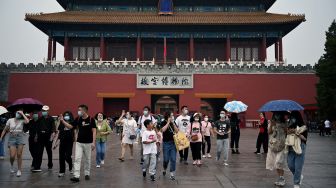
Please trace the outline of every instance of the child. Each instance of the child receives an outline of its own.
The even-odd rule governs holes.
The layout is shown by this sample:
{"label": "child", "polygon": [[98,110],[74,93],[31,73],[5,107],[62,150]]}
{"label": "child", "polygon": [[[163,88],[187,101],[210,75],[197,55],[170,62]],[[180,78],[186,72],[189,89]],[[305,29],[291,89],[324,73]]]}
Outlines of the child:
{"label": "child", "polygon": [[[149,166],[148,172],[149,171],[151,181],[155,181],[156,165],[156,164],[157,144],[156,146],[157,139],[157,135],[155,131],[154,129],[153,131],[153,122],[149,119],[144,121],[144,125],[146,128],[142,135],[143,153],[143,157],[144,161],[142,169],[143,171],[143,177],[146,177],[146,171]],[[150,160],[150,165],[149,163]]]}

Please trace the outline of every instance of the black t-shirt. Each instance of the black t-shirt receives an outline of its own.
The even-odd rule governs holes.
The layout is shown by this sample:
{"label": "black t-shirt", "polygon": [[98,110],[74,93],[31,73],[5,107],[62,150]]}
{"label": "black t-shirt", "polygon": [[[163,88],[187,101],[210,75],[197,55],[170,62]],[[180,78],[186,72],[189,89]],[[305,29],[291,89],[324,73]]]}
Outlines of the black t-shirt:
{"label": "black t-shirt", "polygon": [[28,132],[29,130],[29,136],[34,137],[39,133],[39,125],[38,127],[39,123],[37,119],[37,121],[33,120],[30,120],[30,122],[24,126],[24,132]]}
{"label": "black t-shirt", "polygon": [[[58,128],[59,132],[59,138],[61,141],[64,140],[72,140],[72,142],[74,137],[73,133],[73,129],[68,129],[61,121],[60,124]],[[72,126],[73,124],[73,122],[67,122],[70,123]]]}
{"label": "black t-shirt", "polygon": [[89,116],[85,119],[84,119],[81,117],[76,119],[74,123],[74,128],[78,129],[78,133],[77,142],[82,143],[92,143],[93,141],[93,135],[92,128],[96,128],[96,125],[94,119]]}
{"label": "black t-shirt", "polygon": [[217,134],[217,139],[226,139],[228,138],[228,134],[227,133],[230,127],[230,121],[228,120],[223,121],[219,120],[215,122],[215,128],[216,128],[218,132],[223,133],[225,134],[223,135],[221,135]]}
{"label": "black t-shirt", "polygon": [[[174,132],[174,127],[173,123],[170,123],[170,124],[166,131],[162,133],[163,137],[163,142],[165,142],[174,141],[173,137],[174,133],[173,130]],[[161,130],[167,123],[167,121],[165,120],[161,122]]]}

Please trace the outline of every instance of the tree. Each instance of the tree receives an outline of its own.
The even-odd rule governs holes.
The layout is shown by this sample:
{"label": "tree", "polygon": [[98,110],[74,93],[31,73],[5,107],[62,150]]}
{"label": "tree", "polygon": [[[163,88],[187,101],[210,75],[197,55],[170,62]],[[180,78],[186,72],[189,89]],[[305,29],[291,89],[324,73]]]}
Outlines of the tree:
{"label": "tree", "polygon": [[336,121],[336,21],[334,20],[326,33],[325,52],[321,57],[318,62],[316,66],[316,74],[319,78],[319,81],[317,85],[317,102],[319,109],[319,114],[320,118],[324,119],[328,118],[329,120]]}

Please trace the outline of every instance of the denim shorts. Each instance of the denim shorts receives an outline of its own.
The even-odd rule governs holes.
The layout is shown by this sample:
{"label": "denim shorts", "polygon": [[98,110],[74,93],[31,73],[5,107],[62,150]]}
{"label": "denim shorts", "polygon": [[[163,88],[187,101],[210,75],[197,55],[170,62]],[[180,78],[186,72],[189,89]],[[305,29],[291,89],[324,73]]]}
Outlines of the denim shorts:
{"label": "denim shorts", "polygon": [[10,132],[9,136],[8,143],[9,148],[10,146],[14,146],[25,145],[25,138],[26,138],[24,134],[25,133],[21,133],[11,134]]}

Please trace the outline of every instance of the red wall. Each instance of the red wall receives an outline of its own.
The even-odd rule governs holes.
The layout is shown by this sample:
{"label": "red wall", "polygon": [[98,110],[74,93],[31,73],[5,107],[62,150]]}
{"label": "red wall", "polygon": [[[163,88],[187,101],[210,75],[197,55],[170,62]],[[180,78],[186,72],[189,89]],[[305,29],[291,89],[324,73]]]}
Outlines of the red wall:
{"label": "red wall", "polygon": [[[111,93],[115,92],[120,93],[127,93],[131,92],[135,93],[135,97],[130,98],[130,111],[141,111],[144,105],[150,106],[151,99],[144,89],[136,89],[136,74],[107,74],[85,73],[13,73],[10,75],[9,92],[9,101],[13,101],[18,98],[27,97],[33,97],[50,106],[52,114],[58,114],[69,109],[75,112],[78,105],[84,103],[89,106],[89,112],[92,114],[103,110],[103,98],[97,98],[97,92],[102,92]],[[257,111],[261,105],[270,100],[279,99],[291,99],[303,104],[312,104],[316,103],[315,99],[316,93],[315,85],[319,79],[313,74],[194,74],[194,88],[185,90],[185,94],[180,95],[180,106],[184,105],[188,105],[191,111],[198,111],[200,107],[200,99],[194,97],[194,93],[232,93],[235,100],[241,100],[249,106],[245,119],[258,119]]]}

